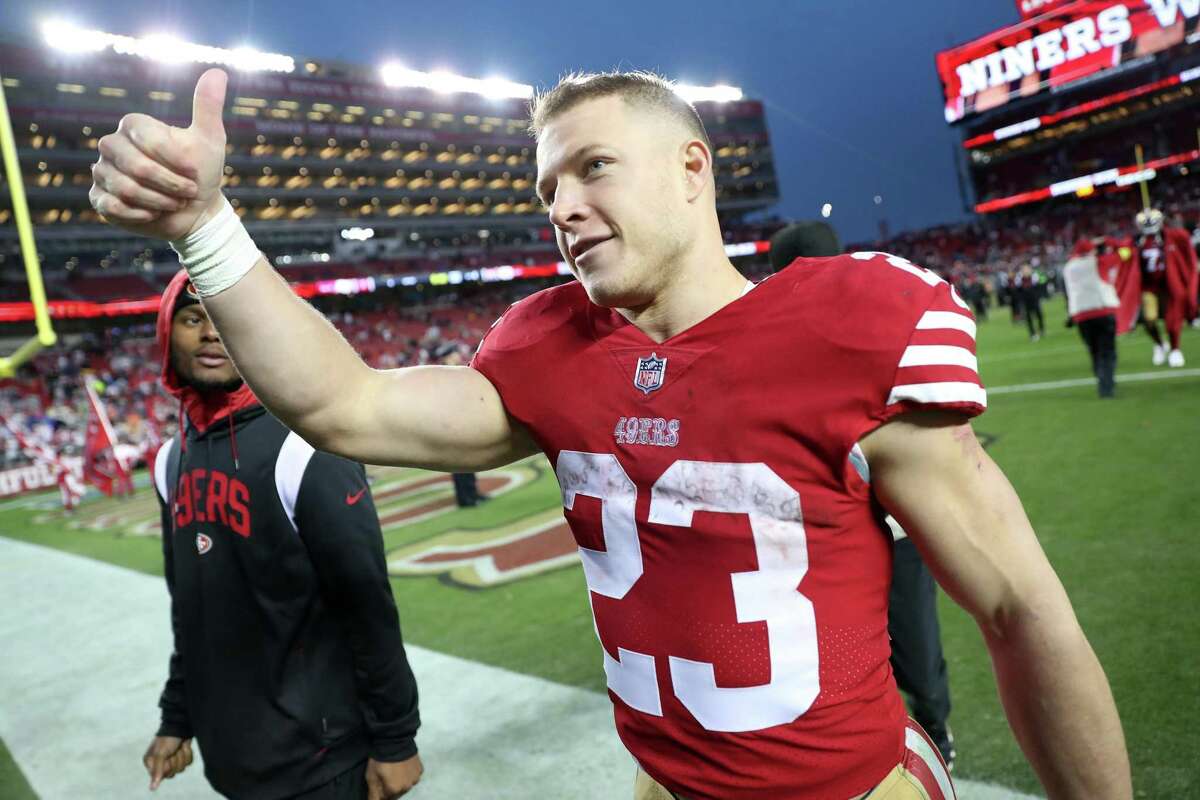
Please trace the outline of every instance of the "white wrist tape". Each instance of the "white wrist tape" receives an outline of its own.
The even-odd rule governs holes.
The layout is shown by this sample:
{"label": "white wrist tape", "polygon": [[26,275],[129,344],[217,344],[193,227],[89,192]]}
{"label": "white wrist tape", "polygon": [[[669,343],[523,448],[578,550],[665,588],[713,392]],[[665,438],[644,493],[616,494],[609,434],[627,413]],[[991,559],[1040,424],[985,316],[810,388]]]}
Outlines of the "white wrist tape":
{"label": "white wrist tape", "polygon": [[199,229],[181,239],[170,242],[171,247],[176,251],[196,290],[202,298],[213,296],[235,284],[249,271],[262,255],[227,199],[223,199],[220,211]]}

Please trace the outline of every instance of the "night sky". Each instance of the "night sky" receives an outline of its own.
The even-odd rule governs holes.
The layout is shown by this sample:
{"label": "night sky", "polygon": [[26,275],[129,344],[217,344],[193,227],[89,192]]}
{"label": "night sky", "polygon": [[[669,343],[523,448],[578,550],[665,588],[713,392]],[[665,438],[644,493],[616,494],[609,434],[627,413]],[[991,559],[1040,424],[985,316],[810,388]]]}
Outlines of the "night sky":
{"label": "night sky", "polygon": [[782,193],[776,212],[787,218],[815,218],[825,202],[833,203],[833,221],[846,241],[874,239],[879,219],[885,218],[893,232],[960,219],[964,216],[953,165],[958,133],[945,124],[933,54],[1019,20],[1014,0],[798,0],[794,2],[679,0],[592,3],[450,2],[384,2],[380,0],[259,0],[250,3],[231,0],[113,0],[58,3],[41,0],[0,1],[0,30],[34,34],[36,21],[50,15],[114,33],[137,35],[158,31],[217,46],[251,45],[263,50],[372,65],[395,59],[418,70],[447,69],[476,78],[499,74],[520,82],[546,86],[568,69],[647,68],[687,83],[738,85],[751,97],[765,101]]}

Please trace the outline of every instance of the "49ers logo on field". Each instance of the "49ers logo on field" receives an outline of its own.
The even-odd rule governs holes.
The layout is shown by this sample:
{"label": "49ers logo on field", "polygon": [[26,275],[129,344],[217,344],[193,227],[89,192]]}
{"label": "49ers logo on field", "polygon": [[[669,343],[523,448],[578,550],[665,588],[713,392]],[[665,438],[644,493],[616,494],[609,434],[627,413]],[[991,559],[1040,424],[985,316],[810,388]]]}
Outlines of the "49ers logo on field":
{"label": "49ers logo on field", "polygon": [[[577,548],[560,508],[556,506],[504,522],[489,514],[464,519],[464,524],[447,529],[414,543],[389,551],[387,557],[388,573],[398,577],[427,577],[433,575],[450,584],[471,588],[485,588],[500,585],[579,563]],[[377,483],[373,489],[385,531],[452,511],[455,507],[448,476],[430,477],[424,472],[419,478],[403,482],[398,486]],[[538,456],[503,469],[481,474],[479,480],[480,490],[491,497],[551,477],[545,459]],[[437,499],[420,499],[433,485],[439,488]]]}
{"label": "49ers logo on field", "polygon": [[[450,475],[390,467],[370,467],[371,491],[384,535],[398,533],[407,544],[387,552],[388,572],[395,577],[437,577],[446,584],[468,588],[490,588],[579,564],[578,548],[564,518],[555,479],[544,456],[538,455],[500,469],[479,474],[479,491],[498,501],[473,509],[457,509]],[[241,530],[249,531],[248,490],[235,478],[229,477],[222,493],[222,480],[207,473],[188,476],[186,494],[173,510],[189,522],[208,522],[194,538],[198,554],[210,553],[219,540],[235,541]],[[119,504],[105,501],[85,505],[67,524],[71,529],[136,536],[161,536],[159,504],[152,489]],[[519,502],[513,511],[505,513],[503,495],[525,487],[544,499],[529,505]],[[36,524],[63,525],[62,514],[56,510],[34,517]],[[419,541],[411,541],[418,525],[426,533]]]}

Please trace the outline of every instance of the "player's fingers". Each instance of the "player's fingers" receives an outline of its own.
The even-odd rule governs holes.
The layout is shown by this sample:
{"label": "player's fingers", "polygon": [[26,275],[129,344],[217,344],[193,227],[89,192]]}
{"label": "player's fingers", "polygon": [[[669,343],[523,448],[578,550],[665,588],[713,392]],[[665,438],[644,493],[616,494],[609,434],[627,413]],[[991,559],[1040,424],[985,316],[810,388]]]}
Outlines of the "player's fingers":
{"label": "player's fingers", "polygon": [[116,134],[111,134],[117,142],[123,140],[138,152],[184,178],[192,179],[198,175],[193,154],[194,147],[186,130],[174,127],[143,114],[128,114],[120,121]]}
{"label": "player's fingers", "polygon": [[192,763],[194,759],[191,744],[191,739],[182,741],[181,751],[183,751],[185,758],[184,766],[186,767]]}
{"label": "player's fingers", "polygon": [[183,757],[181,753],[177,753],[168,758],[164,767],[163,778],[170,779],[182,771],[186,765],[183,762]]}
{"label": "player's fingers", "polygon": [[[102,157],[100,163],[108,162],[118,171],[145,185],[164,193],[184,199],[194,198],[198,190],[191,171],[182,167],[172,167],[139,146],[133,136],[140,126],[127,126],[126,130],[118,129],[117,133],[107,135],[99,140],[98,149]],[[161,136],[172,136],[169,130],[164,133],[138,133],[138,138],[145,141],[156,140]],[[157,126],[167,127],[149,117],[144,118]],[[145,115],[127,115],[131,117]]]}
{"label": "player's fingers", "polygon": [[151,757],[150,772],[151,779],[150,786],[150,790],[156,790],[163,780],[165,765],[165,759],[157,755]]}
{"label": "player's fingers", "polygon": [[384,796],[382,783],[377,775],[369,769],[366,776],[367,790],[367,796],[368,800],[383,800]]}
{"label": "player's fingers", "polygon": [[181,209],[186,205],[186,201],[169,196],[143,185],[128,175],[119,171],[107,162],[98,162],[92,169],[94,183],[106,192],[117,197],[128,207],[173,212]]}
{"label": "player's fingers", "polygon": [[123,203],[120,199],[102,189],[94,184],[89,193],[89,199],[93,207],[102,217],[111,222],[121,224],[140,224],[154,221],[161,215],[158,211],[136,208],[131,208]]}

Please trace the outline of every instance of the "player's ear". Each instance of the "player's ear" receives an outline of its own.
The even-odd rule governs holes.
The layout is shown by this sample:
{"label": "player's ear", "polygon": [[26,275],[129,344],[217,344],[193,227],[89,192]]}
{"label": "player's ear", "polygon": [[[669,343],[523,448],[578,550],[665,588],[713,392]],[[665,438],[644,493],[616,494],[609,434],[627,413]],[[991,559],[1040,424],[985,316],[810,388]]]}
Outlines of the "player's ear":
{"label": "player's ear", "polygon": [[681,148],[681,158],[684,169],[686,195],[688,202],[694,202],[700,197],[708,186],[714,185],[714,179],[712,165],[712,154],[702,140],[693,139],[686,142]]}

